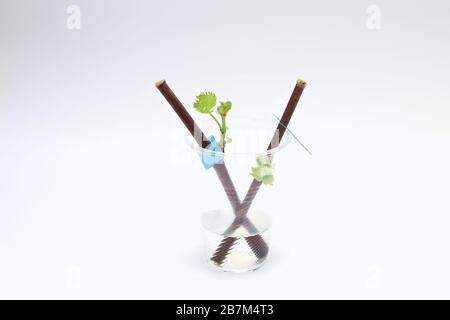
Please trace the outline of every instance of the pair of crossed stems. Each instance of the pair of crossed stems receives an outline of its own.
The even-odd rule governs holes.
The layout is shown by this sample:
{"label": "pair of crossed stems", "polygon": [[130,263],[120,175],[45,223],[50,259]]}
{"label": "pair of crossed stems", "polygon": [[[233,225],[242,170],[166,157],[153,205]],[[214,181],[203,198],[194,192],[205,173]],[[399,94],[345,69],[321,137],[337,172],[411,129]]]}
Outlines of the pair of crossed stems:
{"label": "pair of crossed stems", "polygon": [[[247,214],[256,195],[262,183],[254,179],[251,184],[249,189],[243,202],[240,201],[238,194],[229,174],[224,161],[220,161],[214,168],[229,200],[236,218],[224,233],[224,238],[215,251],[211,259],[216,264],[221,265],[225,260],[229,252],[239,238],[229,236],[241,226],[245,227],[250,233],[255,235],[245,237],[245,240],[255,255],[259,259],[264,258],[268,252],[268,246],[252,222],[248,219]],[[186,109],[167,84],[165,80],[157,82],[155,85],[163,95],[185,125],[200,147],[205,148],[209,146],[210,142],[195,122]],[[302,80],[298,80],[295,86],[290,98],[267,149],[269,150],[278,147],[300,98],[306,83]]]}

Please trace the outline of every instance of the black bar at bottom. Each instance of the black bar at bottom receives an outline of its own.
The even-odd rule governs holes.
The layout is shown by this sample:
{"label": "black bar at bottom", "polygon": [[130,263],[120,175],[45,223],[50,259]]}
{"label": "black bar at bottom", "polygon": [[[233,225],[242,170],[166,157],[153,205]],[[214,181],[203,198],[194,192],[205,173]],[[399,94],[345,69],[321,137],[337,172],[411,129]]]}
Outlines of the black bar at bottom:
{"label": "black bar at bottom", "polygon": [[422,316],[429,318],[433,313],[446,315],[450,305],[449,301],[389,300],[379,300],[375,301],[365,300],[354,301],[350,300],[344,300],[340,301],[332,300],[321,301],[317,300],[186,300],[62,300],[55,301],[45,300],[14,301],[0,301],[0,309],[4,315],[8,307],[16,317],[25,313],[35,316],[56,316],[63,319],[67,316],[85,318],[112,316],[127,319],[131,317],[142,319],[298,319],[307,318],[332,319],[338,317],[364,319],[368,317],[403,317],[409,314],[415,317]]}

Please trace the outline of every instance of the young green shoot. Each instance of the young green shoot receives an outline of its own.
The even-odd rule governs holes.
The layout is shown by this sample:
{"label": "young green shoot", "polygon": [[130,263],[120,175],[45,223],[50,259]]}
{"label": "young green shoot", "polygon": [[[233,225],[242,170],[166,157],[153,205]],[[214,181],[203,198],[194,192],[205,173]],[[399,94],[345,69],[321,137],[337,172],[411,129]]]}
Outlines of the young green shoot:
{"label": "young green shoot", "polygon": [[[232,103],[229,101],[223,102],[219,102],[219,105],[217,107],[217,98],[215,94],[211,92],[204,92],[196,96],[196,100],[194,104],[194,108],[201,113],[205,114],[209,114],[214,121],[218,125],[220,133],[220,137],[219,144],[224,152],[226,143],[231,142],[231,139],[227,135],[228,125],[227,127],[226,118],[228,113],[232,106]],[[220,121],[214,114],[214,107],[216,112],[220,116]]]}
{"label": "young green shoot", "polygon": [[275,167],[270,158],[266,155],[261,155],[256,158],[257,165],[256,167],[252,167],[252,170],[250,174],[258,181],[263,183],[266,185],[273,185],[274,179],[274,172],[273,172]]}

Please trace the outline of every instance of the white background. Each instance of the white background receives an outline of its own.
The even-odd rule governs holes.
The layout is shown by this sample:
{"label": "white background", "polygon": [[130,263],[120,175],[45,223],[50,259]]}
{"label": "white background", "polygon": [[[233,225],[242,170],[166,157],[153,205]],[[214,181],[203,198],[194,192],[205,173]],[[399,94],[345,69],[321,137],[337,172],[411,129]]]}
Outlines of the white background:
{"label": "white background", "polygon": [[[450,156],[450,47],[448,36],[450,24],[449,1],[157,1],[0,1],[0,297],[5,298],[369,298],[450,298],[449,218]],[[178,161],[177,155],[190,152],[183,142],[184,128],[152,83],[164,77],[189,109],[199,91],[211,90],[235,103],[230,117],[248,115],[270,119],[272,112],[280,115],[298,77],[309,82],[290,127],[314,153],[311,158],[293,142],[283,152],[274,189],[262,189],[254,205],[271,213],[274,221],[271,256],[264,267],[256,272],[238,275],[211,271],[203,260],[200,212],[222,206],[225,200],[213,171],[203,171],[198,163]],[[68,30],[66,8],[73,3],[81,8],[81,30]],[[377,5],[381,12],[381,30],[367,28],[368,5]],[[210,121],[192,112],[201,125]]]}

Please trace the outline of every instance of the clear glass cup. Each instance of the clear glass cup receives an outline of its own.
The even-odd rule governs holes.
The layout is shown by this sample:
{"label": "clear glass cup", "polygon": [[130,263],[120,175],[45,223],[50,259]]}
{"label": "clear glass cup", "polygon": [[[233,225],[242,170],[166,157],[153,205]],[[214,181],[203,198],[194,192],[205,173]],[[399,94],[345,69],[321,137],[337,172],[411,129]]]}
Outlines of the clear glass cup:
{"label": "clear glass cup", "polygon": [[[268,215],[262,211],[255,209],[255,199],[260,188],[268,188],[272,190],[277,183],[275,159],[278,161],[278,152],[287,145],[290,140],[289,131],[285,132],[282,140],[277,147],[267,150],[279,121],[269,121],[252,118],[229,118],[228,123],[229,129],[227,135],[233,139],[225,145],[225,152],[201,148],[190,135],[186,134],[186,140],[199,156],[195,161],[211,162],[217,161],[216,165],[208,169],[211,175],[218,175],[217,183],[222,185],[224,193],[223,199],[214,210],[206,212],[202,215],[202,222],[205,235],[206,255],[209,263],[220,270],[238,272],[242,272],[257,269],[265,262],[269,251],[269,240],[271,221]],[[213,126],[204,133],[217,133],[218,129]],[[252,174],[264,179],[265,183],[256,181]],[[220,136],[215,136],[215,141],[220,141]],[[200,186],[205,189],[204,185]]]}
{"label": "clear glass cup", "polygon": [[[271,221],[268,215],[262,211],[254,210],[250,210],[246,216],[247,221],[243,222],[236,218],[233,211],[214,210],[203,213],[202,218],[202,224],[204,232],[205,246],[205,256],[208,263],[219,270],[235,272],[244,272],[258,269],[266,260],[269,250],[271,225]],[[253,224],[253,228],[244,228],[249,223]]]}

